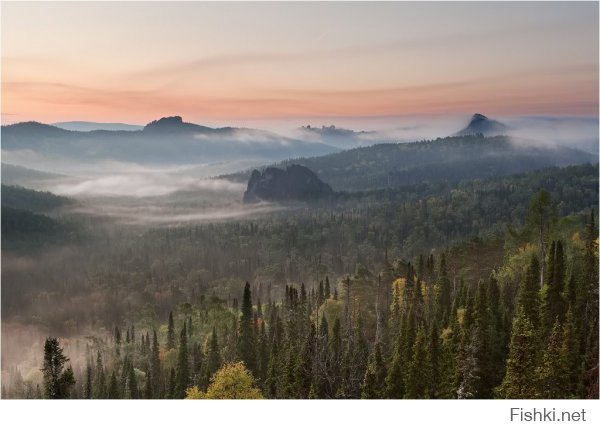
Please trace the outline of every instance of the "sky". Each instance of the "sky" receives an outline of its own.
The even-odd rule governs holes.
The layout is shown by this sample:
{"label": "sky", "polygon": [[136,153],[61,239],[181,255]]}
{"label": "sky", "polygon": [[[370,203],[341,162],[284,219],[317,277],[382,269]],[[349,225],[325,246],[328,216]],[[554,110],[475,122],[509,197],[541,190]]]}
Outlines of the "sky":
{"label": "sky", "polygon": [[598,2],[502,3],[480,2],[448,3],[329,3],[87,2],[17,3],[1,2],[2,124],[33,120],[49,123],[74,120],[144,124],[161,116],[180,115],[187,121],[211,125],[267,125],[280,121],[300,124],[403,117],[456,115],[480,112],[494,116],[548,115],[565,116],[598,116]]}

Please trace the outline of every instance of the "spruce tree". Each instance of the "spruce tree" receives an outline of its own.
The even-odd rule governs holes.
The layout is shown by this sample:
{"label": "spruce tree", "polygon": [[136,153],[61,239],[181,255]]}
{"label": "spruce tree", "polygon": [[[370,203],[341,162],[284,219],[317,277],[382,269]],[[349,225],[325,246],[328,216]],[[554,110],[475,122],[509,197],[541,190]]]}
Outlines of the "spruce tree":
{"label": "spruce tree", "polygon": [[162,391],[161,387],[162,383],[159,345],[156,332],[154,329],[153,334],[153,339],[151,352],[150,369],[150,373],[152,377],[153,381],[153,392],[155,396],[158,396]]}
{"label": "spruce tree", "polygon": [[154,397],[153,390],[153,381],[152,374],[150,370],[146,373],[146,379],[144,393],[144,398],[147,399],[151,399]]}
{"label": "spruce tree", "polygon": [[564,288],[564,259],[562,241],[552,242],[551,251],[549,255],[548,276],[549,282],[542,301],[541,315],[543,319],[543,329],[545,335],[549,334],[553,327],[554,321],[558,318],[559,322],[563,322],[564,304],[564,300],[562,295]]}
{"label": "spruce tree", "polygon": [[240,317],[238,329],[239,330],[238,343],[238,356],[243,361],[250,372],[254,375],[256,375],[256,347],[254,335],[254,325],[250,284],[246,282],[243,295],[241,311],[242,313]]}
{"label": "spruce tree", "polygon": [[566,377],[565,386],[564,397],[571,398],[577,397],[577,395],[580,391],[581,377],[581,371],[582,365],[579,350],[579,338],[573,316],[572,308],[569,308],[566,315],[562,336],[562,343],[560,353],[564,360],[565,372]]}
{"label": "spruce tree", "polygon": [[311,325],[310,331],[304,342],[297,360],[296,369],[296,392],[299,398],[308,398],[313,380],[313,362],[315,343],[316,330],[314,324]]}
{"label": "spruce tree", "polygon": [[169,399],[176,399],[176,375],[175,370],[172,366],[170,369],[168,382],[167,387],[166,398]]}
{"label": "spruce tree", "polygon": [[536,330],[539,326],[539,283],[540,271],[539,262],[536,256],[533,255],[525,276],[522,282],[519,290],[518,307],[522,309],[524,315]]}
{"label": "spruce tree", "polygon": [[97,351],[96,369],[96,373],[94,381],[94,390],[93,399],[102,399],[106,398],[107,392],[104,367],[101,352]]}
{"label": "spruce tree", "polygon": [[370,357],[365,373],[361,387],[361,398],[366,399],[376,399],[385,397],[386,379],[386,370],[379,343],[376,343],[373,352]]}
{"label": "spruce tree", "polygon": [[451,288],[450,281],[447,276],[446,261],[445,253],[441,257],[436,286],[436,311],[437,319],[443,328],[448,324],[451,301]]}
{"label": "spruce tree", "polygon": [[86,367],[86,376],[84,391],[84,398],[89,399],[93,398],[92,397],[92,392],[93,388],[92,381],[92,368],[90,364],[88,363]]}
{"label": "spruce tree", "polygon": [[180,333],[180,339],[177,359],[176,380],[175,397],[181,399],[185,398],[185,393],[189,385],[189,363],[187,341],[186,323],[185,322]]}
{"label": "spruce tree", "polygon": [[429,367],[426,333],[422,324],[417,332],[413,348],[412,359],[409,366],[406,383],[406,397],[410,399],[420,399],[427,398],[429,394],[427,389],[430,385],[431,371]]}
{"label": "spruce tree", "polygon": [[59,342],[57,338],[47,338],[44,345],[44,355],[43,366],[41,370],[43,375],[44,398],[51,399],[65,399],[70,397],[70,393],[71,387],[75,385],[75,380],[72,368],[70,366],[65,369],[65,365],[69,360],[63,353],[63,348],[60,347]]}
{"label": "spruce tree", "polygon": [[520,306],[518,310],[513,323],[512,334],[506,366],[506,372],[498,393],[500,397],[510,399],[528,399],[536,397],[535,377],[536,359],[535,333],[534,328],[527,315],[524,307]]}
{"label": "spruce tree", "polygon": [[536,380],[538,388],[536,397],[550,399],[563,398],[565,394],[566,382],[566,373],[565,358],[561,353],[562,342],[561,337],[561,327],[557,317],[546,343],[544,352],[539,366],[536,370]]}
{"label": "spruce tree", "polygon": [[168,323],[167,338],[167,344],[166,346],[167,350],[174,349],[175,349],[176,345],[175,336],[175,330],[173,316],[172,312],[170,312],[169,315]]}
{"label": "spruce tree", "polygon": [[119,399],[121,396],[120,390],[115,371],[113,370],[110,377],[108,387],[107,399]]}
{"label": "spruce tree", "polygon": [[209,347],[207,355],[207,371],[209,380],[218,370],[221,366],[221,360],[219,347],[217,335],[215,326],[213,326],[212,334],[210,338]]}

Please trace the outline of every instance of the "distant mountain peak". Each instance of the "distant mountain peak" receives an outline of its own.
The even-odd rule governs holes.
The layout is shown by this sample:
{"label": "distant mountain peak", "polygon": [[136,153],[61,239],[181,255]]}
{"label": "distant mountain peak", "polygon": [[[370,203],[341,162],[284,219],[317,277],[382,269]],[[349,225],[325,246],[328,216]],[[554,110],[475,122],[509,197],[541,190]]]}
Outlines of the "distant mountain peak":
{"label": "distant mountain peak", "polygon": [[143,132],[150,133],[157,133],[161,134],[166,133],[208,133],[216,131],[215,129],[192,123],[184,122],[181,116],[171,116],[167,117],[163,117],[157,120],[152,121],[143,128]]}
{"label": "distant mountain peak", "polygon": [[454,135],[459,136],[481,134],[485,136],[493,136],[505,134],[508,130],[508,127],[504,124],[496,120],[491,119],[484,115],[479,113],[475,113],[467,126]]}

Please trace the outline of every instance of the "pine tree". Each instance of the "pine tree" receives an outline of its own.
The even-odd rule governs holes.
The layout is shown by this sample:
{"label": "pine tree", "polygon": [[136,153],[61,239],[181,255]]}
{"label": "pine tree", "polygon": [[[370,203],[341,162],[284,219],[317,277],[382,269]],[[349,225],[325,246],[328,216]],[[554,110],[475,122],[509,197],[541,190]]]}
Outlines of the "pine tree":
{"label": "pine tree", "polygon": [[251,290],[250,284],[246,283],[244,290],[241,309],[242,313],[239,320],[238,355],[253,375],[256,375],[256,351],[254,335],[254,329]]}
{"label": "pine tree", "polygon": [[326,276],[325,279],[325,289],[324,293],[325,295],[325,299],[329,299],[331,296],[331,291],[330,282],[328,276]]}
{"label": "pine tree", "polygon": [[96,374],[94,382],[94,392],[93,399],[102,399],[106,398],[107,392],[105,376],[104,367],[101,353],[99,350],[97,353],[96,368]]}
{"label": "pine tree", "polygon": [[167,386],[167,390],[166,397],[168,399],[176,399],[176,375],[175,370],[172,366],[170,369],[169,378]]}
{"label": "pine tree", "polygon": [[69,360],[63,353],[63,348],[60,347],[59,342],[57,338],[47,338],[44,345],[44,360],[42,369],[44,390],[44,398],[51,399],[65,399],[70,397],[70,393],[71,387],[75,385],[75,378],[71,367],[64,369],[65,365]]}
{"label": "pine tree", "polygon": [[266,379],[265,386],[265,390],[268,398],[274,399],[279,397],[280,390],[279,383],[279,354],[278,341],[276,336],[271,343],[271,348],[270,352]]}
{"label": "pine tree", "polygon": [[540,273],[539,262],[535,254],[532,258],[524,279],[519,290],[518,305],[523,311],[524,315],[536,330],[539,326],[539,281]]}
{"label": "pine tree", "polygon": [[108,391],[107,398],[110,399],[118,399],[121,397],[120,394],[119,384],[118,383],[115,371],[113,370],[111,374],[108,387]]}
{"label": "pine tree", "polygon": [[413,348],[412,360],[409,366],[406,383],[406,397],[410,399],[420,399],[427,398],[429,394],[427,390],[430,385],[431,372],[429,366],[426,334],[423,326],[421,325],[417,332]]}
{"label": "pine tree", "polygon": [[559,353],[564,360],[565,382],[565,391],[561,394],[561,398],[567,397],[572,398],[576,397],[580,391],[581,371],[581,361],[579,353],[579,336],[576,330],[573,313],[571,308],[569,308],[566,315],[563,328],[561,349]]}
{"label": "pine tree", "polygon": [[156,397],[162,392],[161,384],[162,386],[161,368],[160,357],[159,345],[156,332],[154,329],[153,334],[153,338],[151,354],[150,367],[150,373],[153,379],[153,392]]}
{"label": "pine tree", "polygon": [[513,323],[512,334],[506,366],[506,372],[501,385],[498,390],[498,394],[503,398],[514,399],[526,399],[535,398],[536,394],[535,384],[536,350],[534,328],[527,315],[524,307],[520,306],[518,310]]}
{"label": "pine tree", "polygon": [[148,399],[152,399],[154,397],[153,390],[153,381],[152,374],[150,370],[146,373],[146,380],[144,394],[144,398]]}
{"label": "pine tree", "polygon": [[184,322],[180,335],[179,347],[177,359],[176,380],[175,397],[181,399],[185,398],[185,393],[189,385],[189,363],[187,341],[186,323]]}
{"label": "pine tree", "polygon": [[385,397],[393,399],[402,399],[404,396],[406,391],[405,382],[405,367],[403,359],[403,345],[400,336],[398,336],[396,342],[389,370],[385,382]]}
{"label": "pine tree", "polygon": [[451,287],[450,282],[447,276],[446,261],[445,253],[441,257],[440,264],[436,286],[436,309],[437,319],[443,328],[448,324],[451,301]]}
{"label": "pine tree", "polygon": [[368,363],[361,387],[361,398],[366,399],[376,399],[384,397],[385,393],[386,379],[386,370],[379,343],[376,343]]}
{"label": "pine tree", "polygon": [[126,379],[124,393],[125,391],[124,398],[129,399],[135,399],[139,398],[139,394],[136,375],[135,376],[135,371],[132,363],[129,363],[124,372],[126,372]]}
{"label": "pine tree", "polygon": [[167,344],[166,346],[167,350],[174,349],[175,349],[176,345],[175,336],[175,332],[173,316],[172,312],[170,312],[169,315],[168,323],[167,338]]}
{"label": "pine tree", "polygon": [[565,392],[566,378],[566,368],[564,358],[561,354],[561,328],[557,317],[554,325],[549,335],[540,365],[536,370],[536,379],[538,387],[537,397],[551,399],[562,398]]}
{"label": "pine tree", "polygon": [[428,388],[431,398],[437,398],[439,395],[439,388],[441,383],[440,366],[441,354],[439,340],[439,333],[437,323],[433,320],[429,335],[429,342],[428,349],[430,362],[431,376],[430,380],[431,384]]}
{"label": "pine tree", "polygon": [[214,375],[218,370],[221,366],[221,360],[216,328],[213,326],[212,334],[210,338],[208,354],[207,355],[207,367],[208,379]]}
{"label": "pine tree", "polygon": [[258,384],[262,387],[266,378],[267,371],[268,367],[269,353],[268,337],[266,331],[265,321],[261,320],[260,328],[257,345],[257,355],[258,361],[257,365],[258,371]]}
{"label": "pine tree", "polygon": [[88,363],[86,367],[86,377],[84,391],[84,398],[89,399],[93,398],[92,397],[92,388],[93,390],[92,381],[92,366]]}
{"label": "pine tree", "polygon": [[562,241],[552,242],[549,256],[548,273],[548,285],[542,300],[541,315],[543,318],[543,330],[545,335],[549,334],[553,327],[554,321],[558,318],[559,322],[563,321],[564,303],[562,293],[564,289],[564,259]]}
{"label": "pine tree", "polygon": [[299,355],[296,367],[296,380],[297,386],[295,391],[297,392],[299,398],[308,398],[313,380],[312,376],[313,370],[313,361],[315,342],[316,330],[314,324],[311,324],[310,331],[303,344]]}
{"label": "pine tree", "polygon": [[121,356],[120,355],[121,339],[121,334],[120,330],[118,326],[116,326],[114,330],[115,348],[115,352],[117,357]]}

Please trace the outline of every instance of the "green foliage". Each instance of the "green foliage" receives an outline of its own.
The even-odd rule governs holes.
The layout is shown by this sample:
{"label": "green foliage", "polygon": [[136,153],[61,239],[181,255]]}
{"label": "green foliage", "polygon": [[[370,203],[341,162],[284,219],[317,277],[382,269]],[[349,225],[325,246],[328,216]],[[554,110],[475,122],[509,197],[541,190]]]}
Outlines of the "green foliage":
{"label": "green foliage", "polygon": [[63,368],[69,360],[63,353],[63,349],[60,347],[58,339],[54,338],[47,338],[44,345],[44,358],[42,370],[43,374],[44,394],[44,398],[51,399],[65,399],[70,397],[71,386],[75,385],[75,380],[73,370],[70,366],[66,369]]}

